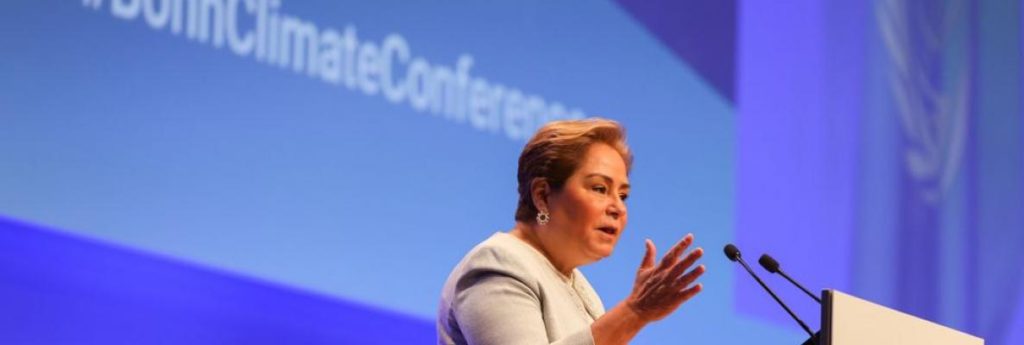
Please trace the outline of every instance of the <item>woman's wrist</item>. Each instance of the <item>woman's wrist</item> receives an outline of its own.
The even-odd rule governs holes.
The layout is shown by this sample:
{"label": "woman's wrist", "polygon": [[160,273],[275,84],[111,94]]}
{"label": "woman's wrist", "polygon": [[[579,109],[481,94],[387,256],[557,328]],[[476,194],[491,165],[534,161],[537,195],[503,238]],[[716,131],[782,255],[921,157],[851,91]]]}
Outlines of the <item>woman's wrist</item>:
{"label": "woman's wrist", "polygon": [[633,307],[627,301],[623,301],[614,307],[593,323],[591,327],[592,333],[594,337],[596,345],[628,344],[630,340],[636,336],[642,328],[651,322],[645,318]]}
{"label": "woman's wrist", "polygon": [[653,321],[646,318],[641,307],[636,303],[632,300],[627,298],[621,304],[624,308],[629,311],[631,315],[644,324],[649,323]]}

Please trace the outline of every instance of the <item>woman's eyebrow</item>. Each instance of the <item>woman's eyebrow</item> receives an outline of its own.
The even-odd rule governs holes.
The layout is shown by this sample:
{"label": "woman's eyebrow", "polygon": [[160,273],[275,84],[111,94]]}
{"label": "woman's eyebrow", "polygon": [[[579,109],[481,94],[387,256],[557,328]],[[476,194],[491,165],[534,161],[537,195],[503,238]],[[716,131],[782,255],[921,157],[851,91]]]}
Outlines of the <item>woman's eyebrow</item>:
{"label": "woman's eyebrow", "polygon": [[[586,175],[587,178],[596,176],[601,178],[604,179],[607,183],[611,184],[614,180],[609,176],[599,173],[589,173],[591,174]],[[622,182],[624,183],[620,184],[620,188],[629,188],[631,185],[627,182]]]}

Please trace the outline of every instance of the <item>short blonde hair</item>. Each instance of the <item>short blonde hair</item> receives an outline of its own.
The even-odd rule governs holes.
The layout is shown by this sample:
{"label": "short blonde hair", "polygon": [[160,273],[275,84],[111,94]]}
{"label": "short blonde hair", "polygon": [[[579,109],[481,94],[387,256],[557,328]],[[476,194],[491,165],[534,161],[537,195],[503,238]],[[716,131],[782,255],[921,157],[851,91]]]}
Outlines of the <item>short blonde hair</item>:
{"label": "short blonde hair", "polygon": [[627,173],[631,168],[633,157],[625,141],[625,130],[617,121],[599,118],[553,121],[541,127],[525,146],[519,158],[517,179],[518,183],[519,201],[515,216],[516,221],[533,221],[538,211],[532,200],[531,185],[534,178],[544,178],[554,191],[561,190],[568,178],[575,172],[583,158],[583,156],[592,144],[601,143],[607,144],[617,151],[626,163]]}

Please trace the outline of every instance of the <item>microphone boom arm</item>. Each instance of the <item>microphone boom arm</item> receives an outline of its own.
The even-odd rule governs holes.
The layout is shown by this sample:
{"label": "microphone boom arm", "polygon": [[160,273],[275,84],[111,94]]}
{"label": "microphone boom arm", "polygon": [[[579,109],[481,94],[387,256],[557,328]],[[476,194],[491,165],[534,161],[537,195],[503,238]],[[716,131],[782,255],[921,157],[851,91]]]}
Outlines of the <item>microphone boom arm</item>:
{"label": "microphone boom arm", "polygon": [[748,272],[773,298],[779,305],[781,305],[788,314],[813,338],[815,335],[813,331],[784,303],[781,300],[751,269],[740,256],[737,256],[737,260]]}

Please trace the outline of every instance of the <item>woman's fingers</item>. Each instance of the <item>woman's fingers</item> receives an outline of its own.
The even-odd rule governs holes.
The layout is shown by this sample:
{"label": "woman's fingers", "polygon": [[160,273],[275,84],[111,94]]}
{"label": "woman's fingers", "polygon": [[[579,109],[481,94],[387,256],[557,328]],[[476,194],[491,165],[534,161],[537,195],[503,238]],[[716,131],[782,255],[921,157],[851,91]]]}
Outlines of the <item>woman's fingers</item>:
{"label": "woman's fingers", "polygon": [[646,251],[637,275],[633,291],[627,301],[633,309],[645,319],[656,320],[663,318],[675,310],[683,303],[698,293],[703,289],[702,284],[693,284],[705,271],[705,266],[701,265],[691,268],[703,254],[703,249],[698,247],[683,256],[689,246],[695,241],[693,234],[688,234],[667,252],[660,263],[656,263],[657,253],[653,242],[649,239],[645,241]]}
{"label": "woman's fingers", "polygon": [[682,274],[700,258],[702,257],[703,253],[703,249],[699,247],[698,248],[690,252],[684,259],[677,262],[672,267],[669,273],[668,277],[677,277]]}
{"label": "woman's fingers", "polygon": [[663,258],[661,262],[661,269],[667,269],[677,262],[678,258],[693,241],[694,237],[693,234],[687,234],[683,239],[670,249],[670,251]]}
{"label": "woman's fingers", "polygon": [[678,287],[685,287],[689,285],[695,281],[700,276],[706,271],[705,265],[700,265],[688,272],[676,281]]}
{"label": "woman's fingers", "polygon": [[703,290],[702,284],[696,284],[696,285],[680,291],[678,296],[680,299],[680,304],[685,302]]}

